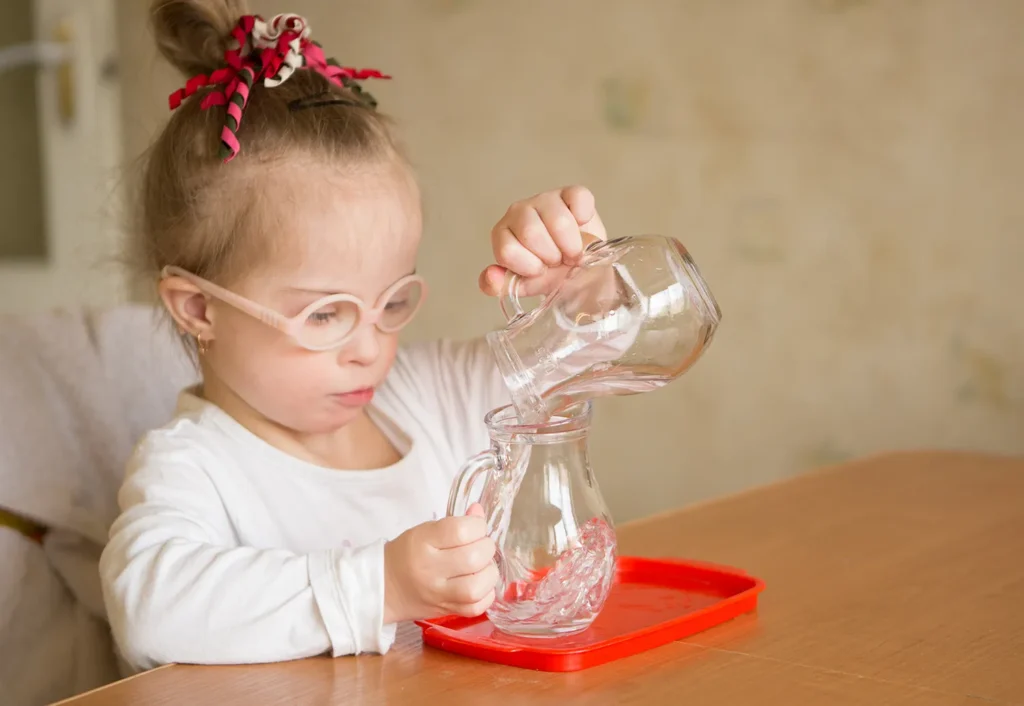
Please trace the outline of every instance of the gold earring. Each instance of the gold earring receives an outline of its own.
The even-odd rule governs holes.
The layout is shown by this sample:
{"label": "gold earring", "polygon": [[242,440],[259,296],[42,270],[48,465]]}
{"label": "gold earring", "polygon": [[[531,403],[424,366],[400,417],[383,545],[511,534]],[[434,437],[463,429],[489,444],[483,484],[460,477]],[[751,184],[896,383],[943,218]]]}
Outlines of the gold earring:
{"label": "gold earring", "polygon": [[209,342],[204,341],[201,333],[197,333],[196,338],[198,351],[200,355],[204,355],[208,352],[209,348]]}

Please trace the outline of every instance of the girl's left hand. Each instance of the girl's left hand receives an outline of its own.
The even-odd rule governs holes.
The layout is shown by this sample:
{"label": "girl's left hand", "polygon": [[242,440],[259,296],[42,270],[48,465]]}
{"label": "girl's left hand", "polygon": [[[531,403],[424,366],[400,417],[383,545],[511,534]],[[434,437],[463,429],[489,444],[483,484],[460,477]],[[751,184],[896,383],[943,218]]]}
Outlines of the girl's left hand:
{"label": "girl's left hand", "polygon": [[480,290],[491,297],[501,294],[507,271],[523,276],[523,295],[547,294],[560,279],[555,272],[563,273],[580,259],[584,248],[594,239],[585,237],[587,233],[603,241],[608,235],[597,211],[593,194],[584,186],[570,186],[562,189],[545,192],[511,205],[504,216],[494,227],[491,234],[495,263],[486,268],[479,277]]}

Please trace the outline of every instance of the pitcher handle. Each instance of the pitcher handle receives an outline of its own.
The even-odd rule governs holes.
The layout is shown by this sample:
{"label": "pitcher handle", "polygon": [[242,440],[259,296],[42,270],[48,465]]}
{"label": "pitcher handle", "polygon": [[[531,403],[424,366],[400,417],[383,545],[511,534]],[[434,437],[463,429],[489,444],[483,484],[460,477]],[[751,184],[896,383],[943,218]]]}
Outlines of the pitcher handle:
{"label": "pitcher handle", "polygon": [[[526,314],[520,302],[520,284],[523,278],[517,274],[509,272],[505,279],[499,299],[499,305],[503,314],[509,323]],[[583,255],[584,257],[592,251],[595,245],[604,243],[605,241],[585,231],[580,231],[585,245]],[[581,262],[577,266],[584,263],[581,258]]]}
{"label": "pitcher handle", "polygon": [[480,498],[470,497],[470,492],[480,477],[496,470],[498,466],[498,460],[496,454],[492,451],[484,451],[468,459],[460,470],[452,486],[450,493],[447,512],[448,516],[461,516],[466,514],[470,506]]}
{"label": "pitcher handle", "polygon": [[520,275],[509,272],[503,284],[502,292],[499,298],[499,303],[503,316],[510,322],[525,314],[525,312],[521,304],[519,294],[519,284],[521,279]]}

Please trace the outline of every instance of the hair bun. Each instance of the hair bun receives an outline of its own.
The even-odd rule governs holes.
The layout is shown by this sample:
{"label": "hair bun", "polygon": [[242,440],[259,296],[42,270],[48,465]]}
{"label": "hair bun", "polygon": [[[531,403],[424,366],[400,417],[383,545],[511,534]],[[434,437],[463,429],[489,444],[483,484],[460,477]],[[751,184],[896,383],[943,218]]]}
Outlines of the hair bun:
{"label": "hair bun", "polygon": [[247,0],[154,0],[150,14],[156,43],[162,55],[174,66],[188,78],[200,74],[208,74],[224,66],[224,56],[233,29],[243,15],[249,14]]}

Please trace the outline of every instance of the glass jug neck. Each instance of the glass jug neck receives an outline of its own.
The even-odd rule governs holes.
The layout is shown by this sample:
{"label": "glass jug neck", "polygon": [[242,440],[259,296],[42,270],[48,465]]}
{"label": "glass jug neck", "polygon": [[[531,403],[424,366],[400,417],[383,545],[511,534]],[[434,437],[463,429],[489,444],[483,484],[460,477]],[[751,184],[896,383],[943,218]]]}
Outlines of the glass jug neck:
{"label": "glass jug neck", "polygon": [[496,444],[508,446],[525,444],[529,445],[562,444],[570,441],[587,439],[590,429],[592,405],[589,401],[572,405],[542,422],[532,423],[520,420],[515,406],[510,405],[494,410],[486,415],[485,422],[491,438]]}

